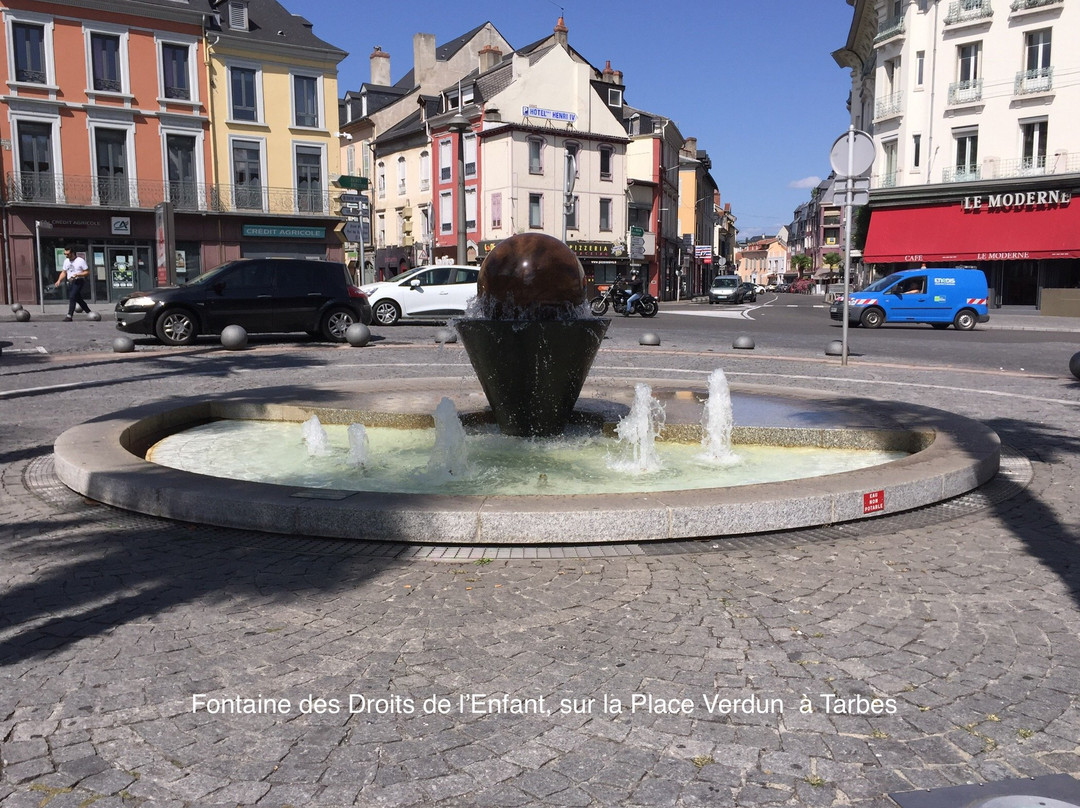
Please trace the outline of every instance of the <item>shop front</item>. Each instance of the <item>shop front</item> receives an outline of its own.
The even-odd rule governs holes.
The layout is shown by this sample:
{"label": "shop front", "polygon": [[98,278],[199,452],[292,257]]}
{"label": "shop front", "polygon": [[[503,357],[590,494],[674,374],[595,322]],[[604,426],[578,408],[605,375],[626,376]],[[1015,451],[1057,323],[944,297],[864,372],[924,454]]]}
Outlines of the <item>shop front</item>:
{"label": "shop front", "polygon": [[1044,296],[1054,296],[1053,290],[1080,288],[1080,206],[1073,201],[1073,188],[1044,183],[1036,188],[1011,186],[1001,189],[981,189],[957,198],[922,204],[873,205],[863,257],[864,264],[874,264],[876,276],[898,269],[922,266],[968,266],[982,269],[993,292],[992,305],[1042,306]]}

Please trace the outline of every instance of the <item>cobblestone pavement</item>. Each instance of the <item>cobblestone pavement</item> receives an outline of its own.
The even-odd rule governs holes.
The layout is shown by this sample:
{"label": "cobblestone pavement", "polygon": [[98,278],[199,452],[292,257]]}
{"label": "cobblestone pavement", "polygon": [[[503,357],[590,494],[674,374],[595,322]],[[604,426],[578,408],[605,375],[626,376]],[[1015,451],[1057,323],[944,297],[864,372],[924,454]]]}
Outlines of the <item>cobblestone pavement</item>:
{"label": "cobblestone pavement", "polygon": [[306,386],[335,379],[472,375],[460,346],[389,340],[369,349],[274,343],[237,353],[205,348],[116,355],[78,350],[64,356],[3,358],[0,387],[0,807],[45,806],[608,806],[893,805],[887,793],[1063,772],[1080,778],[1080,385],[1063,369],[1060,377],[834,361],[807,357],[756,358],[725,352],[645,350],[625,341],[604,344],[594,374],[651,376],[661,372],[703,384],[707,372],[724,365],[732,382],[769,383],[936,406],[985,420],[1029,470],[1022,487],[973,507],[935,510],[833,529],[630,549],[605,556],[428,560],[389,544],[359,552],[348,543],[208,528],[127,514],[89,503],[58,486],[51,472],[51,442],[68,426],[132,404],[267,386]]}

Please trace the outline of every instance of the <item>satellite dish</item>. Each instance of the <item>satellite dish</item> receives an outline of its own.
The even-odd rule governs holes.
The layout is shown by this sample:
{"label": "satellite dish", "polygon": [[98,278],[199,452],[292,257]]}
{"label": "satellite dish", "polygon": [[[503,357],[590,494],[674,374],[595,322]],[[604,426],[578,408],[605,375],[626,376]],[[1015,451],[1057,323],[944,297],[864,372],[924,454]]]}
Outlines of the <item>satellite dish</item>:
{"label": "satellite dish", "polygon": [[[862,130],[854,130],[840,136],[833,145],[830,151],[830,163],[837,176],[843,178],[850,176],[863,176],[868,174],[874,162],[876,150],[872,137]],[[853,136],[851,140],[851,151],[849,163],[849,133]],[[849,164],[851,168],[849,173]]]}

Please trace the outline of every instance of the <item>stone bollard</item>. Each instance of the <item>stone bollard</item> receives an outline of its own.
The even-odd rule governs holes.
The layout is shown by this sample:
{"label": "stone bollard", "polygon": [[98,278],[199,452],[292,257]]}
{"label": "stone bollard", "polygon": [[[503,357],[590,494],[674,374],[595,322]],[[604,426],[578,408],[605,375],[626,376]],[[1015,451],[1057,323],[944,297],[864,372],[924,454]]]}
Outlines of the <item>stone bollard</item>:
{"label": "stone bollard", "polygon": [[87,319],[91,321],[98,322],[102,320],[101,314],[95,311],[90,311],[87,316]]}
{"label": "stone bollard", "polygon": [[135,345],[133,339],[127,336],[119,336],[113,339],[112,344],[113,351],[117,353],[125,353],[134,351]]}
{"label": "stone bollard", "polygon": [[755,347],[755,342],[752,337],[745,335],[741,335],[734,340],[733,345],[733,349],[753,350]]}
{"label": "stone bollard", "polygon": [[10,307],[12,312],[17,312],[23,309],[22,303],[15,302],[17,303],[12,303]]}
{"label": "stone bollard", "polygon": [[242,350],[247,346],[248,340],[248,335],[245,329],[241,326],[233,324],[225,327],[222,332],[220,338],[222,346],[229,350]]}
{"label": "stone bollard", "polygon": [[351,347],[364,347],[369,343],[371,335],[370,329],[365,325],[361,323],[354,323],[347,328],[345,334],[345,338]]}
{"label": "stone bollard", "polygon": [[825,349],[825,355],[830,356],[843,356],[843,342],[840,340],[833,340],[828,343]]}
{"label": "stone bollard", "polygon": [[21,322],[26,322],[30,321],[31,317],[30,313],[28,310],[20,308],[19,310],[15,311],[14,316],[16,321]]}
{"label": "stone bollard", "polygon": [[1076,353],[1070,358],[1069,365],[1070,372],[1078,379],[1080,379],[1080,352]]}
{"label": "stone bollard", "polygon": [[459,340],[455,330],[447,327],[438,329],[433,336],[436,343],[444,344],[447,343],[455,343]]}
{"label": "stone bollard", "polygon": [[656,334],[651,332],[646,332],[640,337],[639,342],[640,345],[653,346],[659,346],[661,343],[660,337]]}

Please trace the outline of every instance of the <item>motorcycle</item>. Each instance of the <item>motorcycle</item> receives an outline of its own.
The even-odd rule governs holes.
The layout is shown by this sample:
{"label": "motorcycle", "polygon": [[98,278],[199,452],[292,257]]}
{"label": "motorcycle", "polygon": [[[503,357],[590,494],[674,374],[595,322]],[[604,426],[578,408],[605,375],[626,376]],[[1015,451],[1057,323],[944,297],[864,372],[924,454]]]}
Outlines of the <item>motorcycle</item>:
{"label": "motorcycle", "polygon": [[[609,306],[625,316],[629,316],[626,310],[626,303],[629,295],[625,289],[612,284],[596,286],[601,294],[590,301],[590,308],[594,315],[601,316],[607,313]],[[634,303],[632,312],[647,318],[655,316],[659,309],[657,300],[648,293],[643,293]]]}

